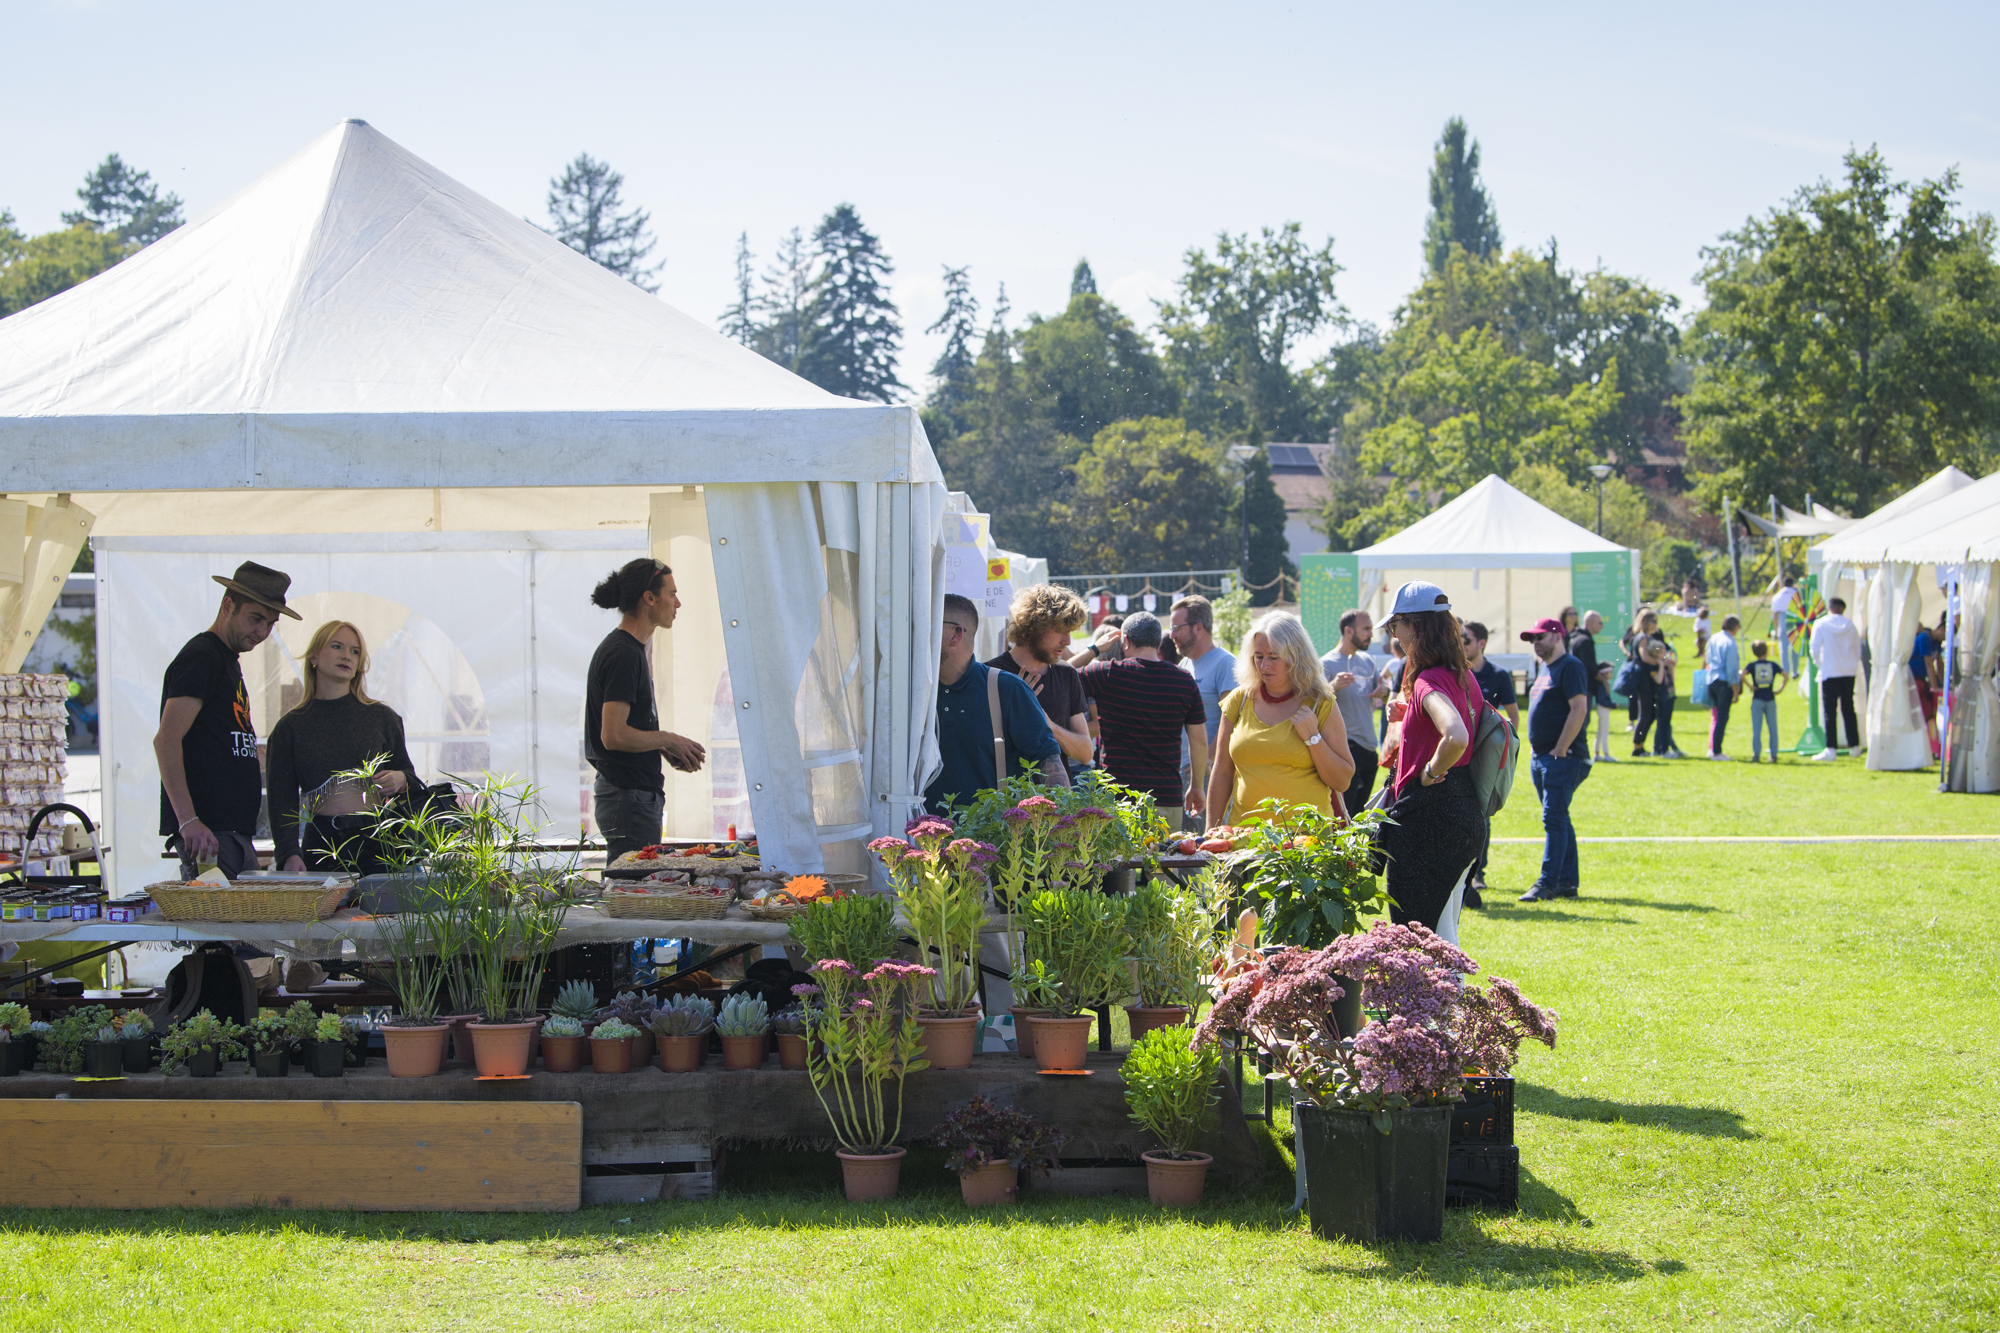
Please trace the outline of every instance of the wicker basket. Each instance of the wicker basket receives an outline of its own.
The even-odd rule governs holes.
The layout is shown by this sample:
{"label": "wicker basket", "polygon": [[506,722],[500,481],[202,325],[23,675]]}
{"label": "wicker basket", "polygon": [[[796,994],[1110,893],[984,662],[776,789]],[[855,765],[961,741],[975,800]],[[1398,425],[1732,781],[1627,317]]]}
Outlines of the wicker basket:
{"label": "wicker basket", "polygon": [[809,904],[795,899],[788,893],[781,891],[759,902],[747,901],[740,904],[745,914],[754,920],[762,922],[787,922],[806,913],[809,909]]}
{"label": "wicker basket", "polygon": [[170,881],[149,885],[145,891],[157,904],[164,919],[170,921],[266,922],[315,921],[332,916],[353,884],[346,881],[327,888],[322,883],[287,885],[218,885]]}
{"label": "wicker basket", "polygon": [[717,896],[697,896],[684,893],[636,893],[611,889],[605,891],[598,900],[598,907],[607,917],[670,920],[718,919],[723,918],[732,902],[729,898]]}

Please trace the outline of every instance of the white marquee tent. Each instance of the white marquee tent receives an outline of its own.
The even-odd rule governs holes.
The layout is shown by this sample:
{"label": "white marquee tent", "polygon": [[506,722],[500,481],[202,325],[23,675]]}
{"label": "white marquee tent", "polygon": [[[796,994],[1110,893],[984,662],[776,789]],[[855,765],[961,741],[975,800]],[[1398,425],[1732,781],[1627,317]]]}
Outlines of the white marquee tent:
{"label": "white marquee tent", "polygon": [[1358,552],[1361,606],[1371,606],[1379,624],[1398,585],[1411,579],[1427,579],[1447,591],[1460,618],[1487,624],[1495,657],[1511,667],[1520,647],[1516,633],[1567,604],[1600,611],[1615,638],[1630,621],[1638,600],[1639,554],[1589,531],[1540,504],[1497,476],[1489,476],[1417,523]]}
{"label": "white marquee tent", "polygon": [[[836,398],[713,332],[452,180],[359,121],[346,121],[217,209],[93,280],[0,323],[0,492],[29,501],[61,492],[96,520],[106,815],[116,884],[143,884],[161,869],[156,770],[149,750],[165,663],[213,614],[218,574],[251,557],[287,570],[309,616],[356,619],[376,647],[381,696],[407,713],[420,754],[529,778],[548,789],[551,834],[576,829],[583,669],[612,618],[586,605],[591,582],[647,550],[672,564],[686,608],[653,647],[663,726],[711,744],[715,760],[700,776],[669,775],[670,832],[706,835],[740,806],[776,863],[796,869],[860,865],[860,839],[901,827],[937,760],[932,722],[945,489],[915,411]],[[266,734],[310,622],[245,665]]]}

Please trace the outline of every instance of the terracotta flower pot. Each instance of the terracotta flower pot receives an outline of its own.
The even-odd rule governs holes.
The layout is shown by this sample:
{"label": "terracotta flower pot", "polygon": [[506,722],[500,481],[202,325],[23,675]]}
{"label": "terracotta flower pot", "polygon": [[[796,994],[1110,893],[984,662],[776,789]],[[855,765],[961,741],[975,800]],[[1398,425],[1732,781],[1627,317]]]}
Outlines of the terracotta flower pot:
{"label": "terracotta flower pot", "polygon": [[755,1070],[762,1067],[768,1051],[768,1037],[764,1033],[754,1036],[724,1036],[720,1038],[725,1071]]}
{"label": "terracotta flower pot", "polygon": [[846,1196],[852,1202],[885,1201],[896,1197],[901,1164],[908,1151],[900,1146],[879,1154],[857,1154],[838,1149],[836,1155],[841,1162]]}
{"label": "terracotta flower pot", "polygon": [[448,1026],[450,1034],[450,1058],[461,1063],[474,1063],[475,1055],[469,1026],[480,1019],[478,1014],[467,1014],[443,1016],[440,1020]]}
{"label": "terracotta flower pot", "polygon": [[632,1038],[632,1068],[639,1068],[654,1062],[656,1054],[656,1037],[650,1030],[642,1028],[638,1036]]}
{"label": "terracotta flower pot", "polygon": [[600,1038],[593,1036],[590,1040],[592,1068],[600,1074],[621,1074],[630,1071],[633,1061],[633,1037]]}
{"label": "terracotta flower pot", "polygon": [[470,1025],[469,1029],[475,1064],[480,1077],[517,1076],[526,1073],[529,1059],[530,1040],[535,1027],[530,1023],[496,1023],[478,1022]]}
{"label": "terracotta flower pot", "polygon": [[918,1015],[917,1022],[923,1039],[923,1056],[934,1069],[963,1069],[971,1066],[977,1033],[981,1020],[977,1015],[950,1017]]}
{"label": "terracotta flower pot", "polygon": [[1018,1195],[1018,1169],[1008,1162],[995,1162],[959,1171],[963,1203],[969,1207],[981,1207],[1013,1202]]}
{"label": "terracotta flower pot", "polygon": [[804,1071],[808,1069],[808,1039],[801,1035],[777,1034],[776,1039],[781,1069],[789,1071]]}
{"label": "terracotta flower pot", "polygon": [[1079,1070],[1084,1068],[1095,1017],[1088,1015],[1072,1017],[1031,1017],[1026,1021],[1034,1032],[1036,1065],[1040,1069]]}
{"label": "terracotta flower pot", "polygon": [[1124,1007],[1129,1019],[1132,1040],[1135,1044],[1150,1032],[1165,1027],[1183,1025],[1189,1013],[1185,1006],[1170,1006],[1152,1007],[1132,1005]]}
{"label": "terracotta flower pot", "polygon": [[1015,1007],[1010,1010],[1015,1022],[1017,1053],[1023,1057],[1031,1060],[1035,1058],[1034,1036],[1027,1020],[1036,1017],[1051,1017],[1053,1012],[1045,1009]]}
{"label": "terracotta flower pot", "polygon": [[697,1036],[656,1036],[658,1065],[664,1072],[693,1072],[700,1069],[705,1059],[709,1035],[705,1033]]}
{"label": "terracotta flower pot", "polygon": [[387,1064],[390,1075],[397,1078],[420,1078],[437,1074],[442,1066],[450,1027],[442,1022],[422,1025],[386,1025],[381,1030],[384,1038]]}
{"label": "terracotta flower pot", "polygon": [[1176,1159],[1159,1152],[1145,1152],[1140,1157],[1146,1165],[1150,1200],[1154,1206],[1164,1208],[1192,1207],[1200,1203],[1208,1168],[1213,1159],[1207,1154],[1191,1152],[1186,1158]]}
{"label": "terracotta flower pot", "polygon": [[541,1057],[544,1070],[550,1072],[574,1072],[580,1069],[589,1039],[584,1036],[557,1037],[544,1034],[541,1038]]}

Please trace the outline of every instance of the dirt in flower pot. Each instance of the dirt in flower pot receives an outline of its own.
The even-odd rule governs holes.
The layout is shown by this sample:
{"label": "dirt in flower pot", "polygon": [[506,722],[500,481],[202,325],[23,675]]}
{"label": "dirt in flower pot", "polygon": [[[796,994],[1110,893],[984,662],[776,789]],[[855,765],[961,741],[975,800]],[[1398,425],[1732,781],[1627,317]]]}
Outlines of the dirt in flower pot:
{"label": "dirt in flower pot", "polygon": [[836,1155],[841,1163],[846,1197],[851,1202],[887,1201],[897,1195],[901,1165],[908,1151],[900,1146],[877,1153],[854,1153],[838,1149]]}
{"label": "dirt in flower pot", "polygon": [[338,1039],[330,1041],[315,1041],[308,1044],[307,1068],[313,1076],[323,1078],[342,1078],[346,1064],[347,1042]]}
{"label": "dirt in flower pot", "polygon": [[963,1202],[969,1207],[981,1207],[1013,1202],[1018,1196],[1019,1172],[1010,1162],[1000,1161],[963,1169],[958,1172]]}
{"label": "dirt in flower pot", "polygon": [[1034,1033],[1034,1049],[1037,1068],[1063,1070],[1084,1070],[1091,1033],[1095,1023],[1094,1016],[1084,1015],[1075,1017],[1029,1017],[1027,1023]]}
{"label": "dirt in flower pot", "polygon": [[592,1067],[599,1074],[620,1074],[628,1072],[632,1068],[633,1056],[633,1037],[602,1038],[590,1037]]}

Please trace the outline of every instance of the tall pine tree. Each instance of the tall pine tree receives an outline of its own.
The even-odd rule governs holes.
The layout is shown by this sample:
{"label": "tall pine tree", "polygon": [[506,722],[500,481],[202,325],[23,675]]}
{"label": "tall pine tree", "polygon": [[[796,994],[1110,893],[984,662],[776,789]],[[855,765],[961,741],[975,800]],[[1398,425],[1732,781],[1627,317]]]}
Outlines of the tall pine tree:
{"label": "tall pine tree", "polygon": [[807,336],[800,350],[797,374],[838,395],[887,403],[904,387],[895,375],[902,326],[886,285],[893,268],[875,236],[867,231],[852,204],[842,203],[824,218],[812,237],[818,266],[813,277]]}
{"label": "tall pine tree", "polygon": [[756,318],[756,303],[752,278],[753,255],[748,247],[747,231],[740,234],[734,264],[734,276],[738,299],[722,313],[720,332],[748,346],[754,344],[757,329]]}
{"label": "tall pine tree", "polygon": [[969,287],[968,268],[944,266],[945,308],[926,333],[943,335],[945,344],[931,371],[933,383],[925,409],[925,425],[934,445],[959,433],[967,424],[962,415],[974,392],[978,304]]}
{"label": "tall pine tree", "polygon": [[181,200],[171,192],[163,196],[146,171],[136,171],[124,164],[118,154],[111,154],[87,176],[77,194],[84,208],[61,215],[67,226],[87,226],[99,232],[115,234],[119,241],[144,247],[182,225]]}
{"label": "tall pine tree", "polygon": [[1480,258],[1499,254],[1502,242],[1497,216],[1480,176],[1480,148],[1476,140],[1468,140],[1468,129],[1462,117],[1448,119],[1434,154],[1429,184],[1431,210],[1426,222],[1425,255],[1431,273],[1441,273],[1446,268],[1453,244]]}
{"label": "tall pine tree", "polygon": [[649,233],[650,214],[642,208],[621,212],[623,175],[584,152],[551,181],[546,205],[553,225],[545,229],[582,254],[648,292],[657,292],[658,284],[649,280],[664,266],[664,260],[647,268],[644,262],[657,245]]}
{"label": "tall pine tree", "polygon": [[802,232],[797,228],[779,241],[773,265],[767,269],[763,279],[763,290],[756,301],[757,320],[753,326],[749,345],[765,357],[799,374],[803,349],[808,337],[809,311],[813,294],[813,262]]}
{"label": "tall pine tree", "polygon": [[1267,451],[1262,445],[1256,445],[1243,467],[1236,519],[1239,543],[1247,512],[1248,550],[1243,569],[1244,582],[1252,588],[1251,601],[1253,606],[1267,606],[1283,600],[1286,588],[1279,575],[1297,578],[1297,567],[1289,560],[1285,506],[1275,487]]}
{"label": "tall pine tree", "polygon": [[1095,296],[1099,294],[1093,271],[1086,259],[1079,259],[1072,276],[1070,294],[1072,298],[1086,294]]}

